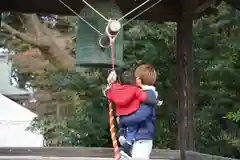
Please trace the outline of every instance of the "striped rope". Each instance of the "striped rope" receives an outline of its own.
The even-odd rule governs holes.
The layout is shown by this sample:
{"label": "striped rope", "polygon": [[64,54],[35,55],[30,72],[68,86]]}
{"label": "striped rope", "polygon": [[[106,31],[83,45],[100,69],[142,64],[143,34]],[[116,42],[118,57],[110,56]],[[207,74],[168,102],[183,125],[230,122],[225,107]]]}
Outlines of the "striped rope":
{"label": "striped rope", "polygon": [[[114,120],[113,107],[112,102],[109,101],[109,118],[110,132],[113,146],[114,150],[114,152],[115,160],[120,160],[120,153],[117,140],[115,130]],[[112,71],[116,70],[115,69],[115,62],[114,55],[115,51],[114,46],[114,40],[111,40],[111,50],[112,66]]]}

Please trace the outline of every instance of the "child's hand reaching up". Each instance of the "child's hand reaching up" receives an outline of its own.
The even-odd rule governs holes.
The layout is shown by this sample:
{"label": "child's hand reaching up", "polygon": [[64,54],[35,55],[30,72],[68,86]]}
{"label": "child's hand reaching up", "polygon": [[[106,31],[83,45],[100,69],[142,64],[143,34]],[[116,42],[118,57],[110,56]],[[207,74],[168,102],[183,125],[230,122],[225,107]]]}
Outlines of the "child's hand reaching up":
{"label": "child's hand reaching up", "polygon": [[111,84],[115,82],[117,78],[117,75],[115,71],[111,71],[107,79],[108,84]]}
{"label": "child's hand reaching up", "polygon": [[108,82],[107,86],[102,87],[102,92],[104,96],[107,96],[107,92],[109,89],[111,85],[112,84],[116,81],[117,77],[117,75],[115,71],[111,71],[109,75],[108,74],[107,82]]}

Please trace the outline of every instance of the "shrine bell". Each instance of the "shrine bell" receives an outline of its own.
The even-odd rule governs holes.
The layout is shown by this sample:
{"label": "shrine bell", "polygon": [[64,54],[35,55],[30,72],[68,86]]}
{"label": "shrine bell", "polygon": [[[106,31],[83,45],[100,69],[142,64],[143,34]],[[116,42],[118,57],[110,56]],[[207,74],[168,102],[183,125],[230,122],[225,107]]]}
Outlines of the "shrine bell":
{"label": "shrine bell", "polygon": [[123,29],[120,22],[116,21],[117,19],[122,17],[122,14],[118,6],[113,3],[104,2],[100,3],[90,4],[107,19],[111,19],[109,22],[104,19],[93,10],[87,6],[81,10],[80,15],[82,17],[93,26],[103,34],[103,35],[100,34],[83,21],[79,20],[77,35],[76,44],[77,42],[76,49],[76,67],[84,67],[105,68],[110,68],[112,63],[111,54],[111,50],[110,43],[109,34],[116,35],[114,46],[115,54],[114,59],[115,57],[115,65],[120,67],[124,65],[123,58]]}
{"label": "shrine bell", "polygon": [[1,71],[0,78],[0,94],[1,94],[14,100],[27,100],[29,97],[30,99],[30,92],[27,91],[13,86],[10,82],[11,82],[12,64],[8,57],[8,53],[4,52],[0,52],[0,73]]}

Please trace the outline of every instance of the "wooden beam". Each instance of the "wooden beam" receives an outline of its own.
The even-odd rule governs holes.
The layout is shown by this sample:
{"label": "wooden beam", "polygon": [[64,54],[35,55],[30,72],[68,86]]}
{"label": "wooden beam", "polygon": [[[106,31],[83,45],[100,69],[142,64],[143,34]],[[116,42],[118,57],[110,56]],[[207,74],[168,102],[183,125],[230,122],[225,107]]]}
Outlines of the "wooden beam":
{"label": "wooden beam", "polygon": [[193,14],[197,15],[202,13],[203,12],[208,8],[211,7],[215,7],[216,1],[217,0],[207,0],[207,1],[196,8],[193,12]]}
{"label": "wooden beam", "polygon": [[[33,13],[49,14],[66,15],[74,15],[72,12],[57,0],[40,0],[42,1],[36,0],[23,0],[19,1],[13,0],[10,0],[6,1],[0,5],[0,11],[11,12]],[[166,5],[164,4],[159,3],[159,4],[149,10],[136,19],[141,20],[147,20],[153,22],[172,21],[176,21],[176,19],[175,19],[178,15],[179,6],[177,5],[171,5],[171,3]],[[119,7],[123,13],[124,14],[128,13],[130,11],[143,2],[141,1],[128,1],[126,4],[126,1],[120,0],[116,0],[115,2]],[[65,4],[66,4],[76,12],[79,13],[85,6],[85,5],[82,1],[74,0],[63,0]],[[152,2],[148,3],[143,7],[127,17],[127,19],[133,18],[135,16],[140,12],[150,6]]]}
{"label": "wooden beam", "polygon": [[217,5],[216,0],[206,0],[203,4],[199,5],[196,3],[195,2],[195,7],[194,7],[189,10],[184,10],[182,16],[187,18],[188,16],[189,18],[192,17],[193,19],[197,19],[202,16],[203,16],[205,11],[209,8],[211,7],[215,7]]}

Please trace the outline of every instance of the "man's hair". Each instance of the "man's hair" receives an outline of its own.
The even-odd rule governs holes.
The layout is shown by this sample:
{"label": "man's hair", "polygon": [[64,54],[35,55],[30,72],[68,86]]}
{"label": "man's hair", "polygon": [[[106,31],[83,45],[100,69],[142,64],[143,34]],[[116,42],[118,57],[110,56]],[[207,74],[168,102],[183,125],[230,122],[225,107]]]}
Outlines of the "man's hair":
{"label": "man's hair", "polygon": [[128,71],[124,71],[120,76],[120,80],[121,84],[132,85],[136,84],[135,83],[135,81],[134,72],[130,70],[126,70]]}
{"label": "man's hair", "polygon": [[151,66],[153,65],[148,64],[145,64],[138,66],[135,71],[135,77],[140,79],[141,80],[143,85],[155,85],[157,76],[156,73],[155,69]]}

